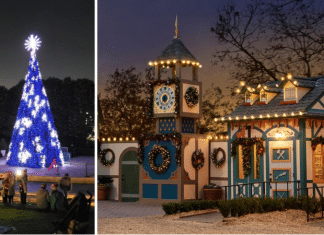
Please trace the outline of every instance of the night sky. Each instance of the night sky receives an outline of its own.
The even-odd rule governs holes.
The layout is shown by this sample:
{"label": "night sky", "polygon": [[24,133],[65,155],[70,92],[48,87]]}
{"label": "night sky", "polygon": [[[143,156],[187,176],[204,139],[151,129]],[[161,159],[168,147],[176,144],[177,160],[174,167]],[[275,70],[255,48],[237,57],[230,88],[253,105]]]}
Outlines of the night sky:
{"label": "night sky", "polygon": [[[112,1],[98,0],[98,93],[104,94],[104,87],[106,79],[114,72],[116,68],[125,69],[134,66],[137,72],[144,73],[149,61],[154,61],[160,54],[171,42],[174,36],[174,28],[176,14],[178,16],[179,34],[181,40],[189,50],[203,66],[199,71],[199,81],[203,81],[203,90],[208,88],[212,82],[224,89],[228,84],[229,73],[219,65],[216,66],[212,64],[213,54],[218,46],[214,37],[210,30],[211,27],[216,20],[216,14],[219,8],[226,4],[226,0],[221,0],[217,1],[213,0],[148,0],[142,1],[130,0]],[[242,4],[247,1],[236,1],[238,7]]]}
{"label": "night sky", "polygon": [[62,79],[66,77],[71,77],[72,79],[83,78],[94,80],[94,0],[0,0],[0,85],[9,88],[17,84],[27,73],[30,53],[25,50],[24,43],[30,34],[35,34],[39,36],[42,42],[40,49],[36,52],[43,80],[49,77],[56,77]]}

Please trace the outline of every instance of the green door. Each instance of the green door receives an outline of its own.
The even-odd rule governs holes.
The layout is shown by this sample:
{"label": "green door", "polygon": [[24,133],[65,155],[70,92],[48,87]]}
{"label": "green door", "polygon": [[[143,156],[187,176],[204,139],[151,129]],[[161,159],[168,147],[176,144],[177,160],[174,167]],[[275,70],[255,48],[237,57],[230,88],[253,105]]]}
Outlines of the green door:
{"label": "green door", "polygon": [[138,162],[137,153],[134,151],[129,151],[123,156],[122,163],[122,195],[121,193],[122,202],[131,202],[138,201],[139,199],[139,166]]}

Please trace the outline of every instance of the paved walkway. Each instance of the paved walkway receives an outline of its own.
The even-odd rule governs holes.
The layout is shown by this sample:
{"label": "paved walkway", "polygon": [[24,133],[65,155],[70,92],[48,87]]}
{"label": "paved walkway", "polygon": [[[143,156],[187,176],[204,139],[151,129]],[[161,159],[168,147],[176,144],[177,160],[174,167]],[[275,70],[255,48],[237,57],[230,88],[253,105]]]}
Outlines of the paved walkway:
{"label": "paved walkway", "polygon": [[106,200],[99,200],[97,206],[98,210],[98,219],[103,218],[110,218],[131,217],[137,217],[153,215],[163,215],[165,214],[163,210],[161,205],[151,205],[141,204],[137,202],[118,202]]}

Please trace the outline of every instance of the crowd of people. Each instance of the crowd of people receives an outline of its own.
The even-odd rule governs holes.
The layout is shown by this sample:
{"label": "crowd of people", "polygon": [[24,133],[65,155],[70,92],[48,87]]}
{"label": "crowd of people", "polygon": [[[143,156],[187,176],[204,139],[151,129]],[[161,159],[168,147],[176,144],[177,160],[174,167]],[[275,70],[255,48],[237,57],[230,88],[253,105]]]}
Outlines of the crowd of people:
{"label": "crowd of people", "polygon": [[[59,182],[51,185],[51,193],[46,189],[47,185],[44,183],[42,184],[40,189],[36,192],[36,201],[37,207],[41,210],[61,211],[67,209],[68,205],[67,196],[68,198],[68,192],[71,191],[72,187],[71,179],[67,173],[65,176],[61,178]],[[22,174],[16,177],[10,171],[5,173],[2,179],[2,188],[1,193],[3,200],[3,204],[13,204],[13,198],[15,194],[15,189],[16,181],[20,182],[19,183],[19,190],[21,197],[21,204],[26,204],[27,194],[27,181],[28,183],[27,168],[22,173]],[[58,186],[63,190],[64,194],[58,190]]]}

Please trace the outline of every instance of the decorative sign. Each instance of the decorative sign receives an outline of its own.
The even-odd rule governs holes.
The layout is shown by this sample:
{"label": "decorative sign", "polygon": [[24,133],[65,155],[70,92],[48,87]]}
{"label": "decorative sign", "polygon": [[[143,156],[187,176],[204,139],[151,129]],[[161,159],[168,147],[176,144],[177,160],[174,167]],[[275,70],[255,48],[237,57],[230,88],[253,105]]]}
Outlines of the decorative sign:
{"label": "decorative sign", "polygon": [[290,148],[279,148],[275,147],[277,148],[271,148],[272,156],[272,162],[290,162]]}
{"label": "decorative sign", "polygon": [[292,137],[294,136],[294,131],[290,130],[292,129],[286,128],[274,128],[274,129],[270,131],[267,133],[267,137],[279,138],[283,138]]}
{"label": "decorative sign", "polygon": [[276,182],[285,182],[290,181],[290,168],[273,168],[272,171],[273,181]]}

